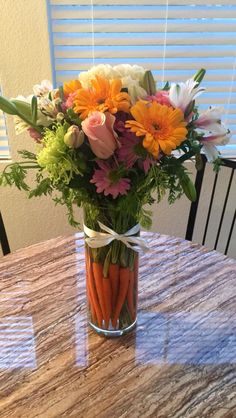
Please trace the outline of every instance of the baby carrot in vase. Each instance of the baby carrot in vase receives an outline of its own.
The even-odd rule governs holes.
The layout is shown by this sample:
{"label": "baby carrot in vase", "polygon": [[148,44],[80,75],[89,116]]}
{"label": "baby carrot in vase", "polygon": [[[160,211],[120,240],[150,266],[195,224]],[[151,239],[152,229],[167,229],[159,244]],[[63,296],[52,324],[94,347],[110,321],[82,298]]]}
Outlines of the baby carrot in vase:
{"label": "baby carrot in vase", "polygon": [[98,300],[101,308],[103,318],[105,321],[106,313],[105,304],[104,300],[103,285],[103,268],[102,264],[96,262],[92,262],[92,267],[94,278],[96,290],[98,296]]}
{"label": "baby carrot in vase", "polygon": [[96,314],[94,306],[94,303],[91,294],[90,283],[90,279],[89,262],[90,264],[89,255],[89,251],[85,246],[85,260],[86,278],[86,288],[87,298],[91,313],[92,321],[95,322],[96,322],[97,318],[96,319]]}
{"label": "baby carrot in vase", "polygon": [[139,262],[139,255],[137,254],[135,255],[134,264],[134,288],[133,292],[134,304],[134,310],[136,316],[137,307],[138,295],[138,280]]}
{"label": "baby carrot in vase", "polygon": [[111,285],[109,277],[103,277],[103,290],[104,294],[105,312],[105,326],[108,330],[109,326],[109,323],[111,318],[112,308],[112,294]]}
{"label": "baby carrot in vase", "polygon": [[134,282],[135,284],[134,277],[134,270],[130,270],[129,273],[129,283],[127,295],[127,299],[129,312],[131,316],[132,320],[134,320],[135,316],[134,296]]}
{"label": "baby carrot in vase", "polygon": [[114,313],[115,308],[118,294],[119,288],[119,265],[117,264],[110,263],[109,268],[109,276],[111,284],[112,296],[112,312]]}
{"label": "baby carrot in vase", "polygon": [[89,299],[91,310],[92,316],[94,311],[95,312],[97,320],[99,327],[102,327],[103,320],[103,316],[102,313],[97,294],[95,286],[94,277],[93,275],[92,262],[88,253],[87,256],[86,262],[88,267],[87,266],[88,282],[88,287]]}
{"label": "baby carrot in vase", "polygon": [[116,328],[117,324],[121,311],[122,308],[125,302],[128,290],[129,282],[129,268],[127,267],[122,267],[120,268],[119,283],[119,290],[115,309],[113,317],[112,322],[113,327]]}

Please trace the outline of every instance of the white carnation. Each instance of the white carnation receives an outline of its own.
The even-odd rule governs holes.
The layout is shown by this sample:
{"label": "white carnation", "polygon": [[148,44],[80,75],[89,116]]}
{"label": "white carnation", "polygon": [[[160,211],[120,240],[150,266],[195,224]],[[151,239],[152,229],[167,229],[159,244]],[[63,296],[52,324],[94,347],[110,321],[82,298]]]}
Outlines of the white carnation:
{"label": "white carnation", "polygon": [[91,80],[95,78],[96,75],[100,76],[107,79],[111,79],[116,78],[116,74],[112,67],[113,66],[100,64],[91,68],[91,69],[85,72],[81,72],[78,77],[80,82],[81,82],[83,88],[89,88],[91,85]]}
{"label": "white carnation", "polygon": [[116,78],[130,77],[134,80],[136,80],[141,81],[143,78],[145,71],[146,70],[142,67],[137,65],[132,66],[128,64],[122,64],[113,67],[115,72],[116,72],[118,77]]}
{"label": "white carnation", "polygon": [[[91,68],[91,69],[85,72],[81,72],[78,78],[81,83],[83,88],[87,88],[91,87],[91,80],[95,78],[96,75],[100,76],[109,80],[114,79],[125,79],[129,76],[131,80],[136,80],[138,83],[142,80],[145,72],[144,68],[136,65],[132,66],[128,64],[123,64],[112,67],[111,65],[105,65],[101,64]],[[123,85],[123,87],[128,87],[127,85]]]}

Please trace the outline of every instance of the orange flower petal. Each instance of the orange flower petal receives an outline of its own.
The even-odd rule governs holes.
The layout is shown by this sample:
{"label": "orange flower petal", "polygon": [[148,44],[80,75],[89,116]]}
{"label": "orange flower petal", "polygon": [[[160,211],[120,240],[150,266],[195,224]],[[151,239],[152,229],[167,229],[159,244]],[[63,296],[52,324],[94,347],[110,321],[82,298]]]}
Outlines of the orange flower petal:
{"label": "orange flower petal", "polygon": [[187,135],[186,122],[185,123],[183,113],[180,109],[176,109],[154,102],[147,104],[144,101],[140,100],[131,108],[131,113],[135,120],[131,120],[127,121],[125,126],[128,128],[138,136],[143,136],[143,146],[155,157],[157,157],[160,149],[166,154],[169,155],[173,149],[180,145],[182,141],[184,141]]}
{"label": "orange flower petal", "polygon": [[97,111],[104,112],[108,111],[113,114],[120,110],[123,111],[128,112],[130,108],[130,96],[126,93],[120,91],[122,87],[121,80],[114,80],[110,81],[106,79],[99,76],[96,76],[91,82],[91,89],[79,89],[74,99],[74,108],[75,112],[79,113],[81,118],[84,119],[89,113],[89,112],[97,110]]}
{"label": "orange flower petal", "polygon": [[65,82],[63,85],[63,90],[65,98],[66,98],[70,95],[69,94],[73,93],[79,89],[81,88],[81,84],[79,80],[70,80],[72,81]]}

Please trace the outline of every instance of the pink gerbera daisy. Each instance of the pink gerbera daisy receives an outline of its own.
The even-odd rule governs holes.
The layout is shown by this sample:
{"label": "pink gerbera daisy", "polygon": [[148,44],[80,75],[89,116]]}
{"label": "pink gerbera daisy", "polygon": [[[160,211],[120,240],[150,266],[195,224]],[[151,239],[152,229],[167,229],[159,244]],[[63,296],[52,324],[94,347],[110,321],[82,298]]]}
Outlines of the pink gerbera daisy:
{"label": "pink gerbera daisy", "polygon": [[127,168],[131,168],[137,160],[139,158],[136,152],[135,151],[135,147],[140,144],[141,141],[134,134],[127,132],[122,134],[124,135],[123,136],[119,138],[120,145],[121,145],[119,149],[117,151],[118,159],[119,161],[124,163]]}
{"label": "pink gerbera daisy", "polygon": [[126,195],[128,190],[130,189],[130,179],[120,177],[120,174],[116,167],[113,166],[107,162],[103,161],[97,160],[97,165],[98,163],[99,169],[94,170],[94,174],[90,182],[95,184],[97,189],[97,193],[104,193],[105,196],[111,195],[115,199],[119,195]]}
{"label": "pink gerbera daisy", "polygon": [[123,163],[128,169],[132,167],[137,160],[140,168],[144,170],[145,174],[149,171],[150,167],[156,162],[148,156],[146,150],[143,149],[142,145],[142,141],[133,134],[129,132],[125,132],[122,137],[119,138],[119,143],[120,141],[121,147],[117,150],[118,160]]}

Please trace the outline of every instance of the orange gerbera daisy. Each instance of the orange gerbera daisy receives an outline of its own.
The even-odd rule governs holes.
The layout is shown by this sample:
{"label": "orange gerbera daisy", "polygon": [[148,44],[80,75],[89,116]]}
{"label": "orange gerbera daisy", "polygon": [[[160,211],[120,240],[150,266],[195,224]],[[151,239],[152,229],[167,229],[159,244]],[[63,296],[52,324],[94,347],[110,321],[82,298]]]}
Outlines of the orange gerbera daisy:
{"label": "orange gerbera daisy", "polygon": [[85,119],[91,111],[97,111],[104,112],[108,111],[114,114],[118,111],[123,111],[128,112],[130,108],[130,98],[129,94],[125,92],[121,92],[122,85],[121,80],[115,79],[110,81],[100,76],[96,76],[96,78],[91,81],[91,89],[85,89],[83,88],[79,89],[75,95],[74,102],[74,111],[80,114],[81,119]]}
{"label": "orange gerbera daisy", "polygon": [[63,90],[65,98],[68,98],[70,94],[74,93],[77,90],[81,88],[81,84],[79,80],[70,80],[72,81],[65,82],[63,85]]}
{"label": "orange gerbera daisy", "polygon": [[171,107],[154,102],[149,103],[139,100],[131,109],[131,113],[135,120],[131,120],[127,121],[125,126],[128,128],[138,136],[144,136],[143,145],[154,157],[158,157],[160,150],[169,155],[173,149],[180,145],[187,135],[186,123],[184,120],[184,113],[179,109],[174,109]]}

